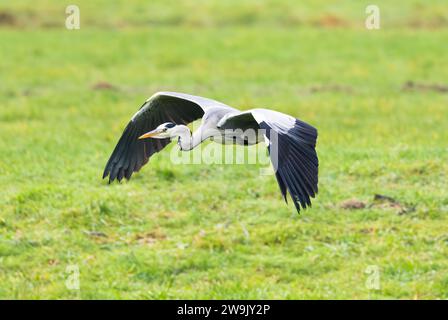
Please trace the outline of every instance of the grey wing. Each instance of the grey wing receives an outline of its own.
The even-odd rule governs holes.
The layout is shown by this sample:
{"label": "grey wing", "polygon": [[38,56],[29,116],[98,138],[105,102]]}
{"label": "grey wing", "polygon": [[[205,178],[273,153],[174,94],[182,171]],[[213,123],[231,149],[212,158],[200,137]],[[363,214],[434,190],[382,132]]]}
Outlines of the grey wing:
{"label": "grey wing", "polygon": [[279,187],[286,202],[287,191],[289,193],[297,210],[311,206],[311,202],[310,198],[314,198],[318,191],[318,160],[316,150],[317,130],[312,126],[300,120],[285,114],[270,110],[264,109],[255,109],[236,114],[231,114],[224,119],[218,124],[220,128],[224,129],[247,128],[253,128],[256,123],[263,131]]}
{"label": "grey wing", "polygon": [[103,179],[109,176],[109,183],[116,179],[120,182],[123,178],[130,179],[133,173],[140,170],[141,167],[148,162],[149,158],[155,153],[161,151],[164,147],[170,143],[170,139],[148,139],[138,140],[139,136],[154,129],[159,125],[165,122],[172,122],[176,124],[187,124],[201,118],[207,109],[214,106],[227,106],[224,104],[214,100],[182,93],[172,92],[160,92],[155,94],[145,102],[139,110],[132,118],[126,127],[107,163],[104,170]]}

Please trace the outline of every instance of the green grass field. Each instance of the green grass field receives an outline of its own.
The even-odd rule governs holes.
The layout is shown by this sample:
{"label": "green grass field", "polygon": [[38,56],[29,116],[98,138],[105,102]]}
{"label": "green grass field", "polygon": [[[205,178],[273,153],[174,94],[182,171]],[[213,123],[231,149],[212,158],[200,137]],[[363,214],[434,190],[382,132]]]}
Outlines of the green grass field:
{"label": "green grass field", "polygon": [[[114,6],[108,1],[22,1],[0,2],[0,298],[27,299],[216,299],[413,299],[448,298],[448,45],[448,4],[444,1],[375,1],[381,10],[381,30],[367,30],[364,26],[366,4],[359,1],[215,1],[117,1]],[[258,165],[172,165],[168,151],[158,154],[129,182],[110,185],[101,180],[102,170],[126,123],[145,99],[160,90],[180,91],[210,97],[242,109],[257,107],[277,109],[315,125],[319,130],[320,190],[312,208],[298,215],[292,204],[284,204],[274,176],[260,176]],[[81,29],[69,31],[65,27],[65,6],[74,3],[81,8]],[[80,290],[71,290],[65,286],[71,265],[79,268]],[[369,265],[379,270],[379,289],[367,286]],[[376,193],[394,198],[397,203],[373,201]]]}

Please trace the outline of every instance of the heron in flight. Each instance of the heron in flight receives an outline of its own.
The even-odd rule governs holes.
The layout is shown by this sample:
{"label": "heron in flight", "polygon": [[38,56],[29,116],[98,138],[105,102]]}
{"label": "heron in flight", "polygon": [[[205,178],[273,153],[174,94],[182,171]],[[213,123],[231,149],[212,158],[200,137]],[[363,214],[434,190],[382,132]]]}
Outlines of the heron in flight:
{"label": "heron in flight", "polygon": [[[109,184],[115,180],[130,179],[133,173],[139,171],[142,166],[146,164],[153,154],[160,151],[170,143],[171,139],[178,138],[178,145],[183,152],[191,150],[207,139],[226,144],[252,145],[264,141],[267,146],[280,190],[286,202],[288,192],[298,212],[312,205],[309,198],[314,198],[318,191],[318,159],[315,149],[317,137],[317,131],[313,126],[293,117],[276,111],[265,109],[253,109],[245,111],[241,111],[220,102],[207,98],[176,92],[158,92],[149,98],[130,120],[109,159],[104,170],[103,179],[109,176]],[[200,126],[193,134],[186,125],[202,117]]]}

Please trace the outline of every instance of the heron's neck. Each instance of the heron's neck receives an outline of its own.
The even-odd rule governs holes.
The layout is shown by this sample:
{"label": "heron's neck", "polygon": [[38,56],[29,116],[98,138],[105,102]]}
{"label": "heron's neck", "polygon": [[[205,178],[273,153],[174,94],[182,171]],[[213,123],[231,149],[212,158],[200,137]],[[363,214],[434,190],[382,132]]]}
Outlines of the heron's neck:
{"label": "heron's neck", "polygon": [[181,125],[178,130],[178,137],[179,135],[178,144],[182,151],[186,151],[191,150],[201,143],[202,141],[202,137],[201,130],[199,129],[192,134],[188,127]]}

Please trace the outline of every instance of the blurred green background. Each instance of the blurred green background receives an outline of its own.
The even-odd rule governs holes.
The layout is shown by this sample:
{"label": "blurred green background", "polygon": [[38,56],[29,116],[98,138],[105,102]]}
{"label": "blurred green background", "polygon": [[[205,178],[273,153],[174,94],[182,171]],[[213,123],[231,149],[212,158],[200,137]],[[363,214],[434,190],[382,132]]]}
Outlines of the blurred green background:
{"label": "blurred green background", "polygon": [[[448,161],[448,4],[446,0],[374,1],[381,11],[381,30],[367,30],[364,25],[368,2],[360,1],[86,1],[18,1],[0,1],[0,298],[135,299],[196,298],[269,299],[380,299],[384,298],[413,299],[448,298],[448,193],[447,183]],[[168,152],[158,154],[129,182],[110,185],[101,180],[102,170],[127,121],[147,97],[160,90],[180,91],[213,98],[238,108],[270,108],[290,114],[316,126],[319,130],[320,192],[311,209],[297,214],[292,205],[284,205],[274,176],[260,176],[257,165],[172,165]],[[75,4],[80,8],[80,30],[65,29],[66,5]],[[72,266],[79,269],[80,290],[70,290],[66,284]],[[379,287],[372,289],[369,265],[379,272]],[[391,198],[374,199],[377,193]]]}

